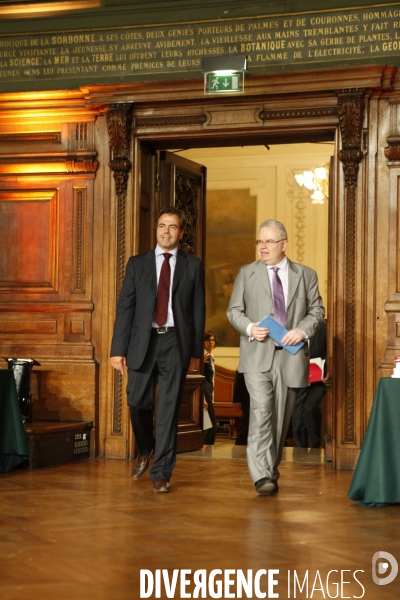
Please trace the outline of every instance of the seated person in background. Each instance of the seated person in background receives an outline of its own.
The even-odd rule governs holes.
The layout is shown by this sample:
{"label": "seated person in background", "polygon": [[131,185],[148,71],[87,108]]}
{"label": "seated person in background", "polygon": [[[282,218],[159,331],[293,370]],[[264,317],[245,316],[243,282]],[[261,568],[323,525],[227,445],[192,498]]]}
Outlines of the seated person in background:
{"label": "seated person in background", "polygon": [[235,445],[247,445],[247,441],[249,424],[250,398],[246,387],[243,373],[240,373],[236,370],[234,382],[233,396],[232,403],[241,403],[242,414],[236,438]]}
{"label": "seated person in background", "polygon": [[[292,417],[292,425],[294,441],[296,447],[308,448],[308,437],[310,437],[313,448],[321,448],[321,432],[322,416],[320,404],[326,393],[326,387],[325,382],[329,375],[328,373],[322,381],[318,381],[298,390]],[[310,340],[310,358],[326,358],[326,321],[321,323],[314,335]]]}
{"label": "seated person in background", "polygon": [[206,330],[204,337],[204,374],[205,378],[204,383],[204,394],[206,405],[212,425],[212,427],[204,431],[203,438],[204,445],[213,445],[215,441],[217,430],[217,423],[213,404],[214,400],[214,382],[215,374],[214,357],[212,353],[217,343],[215,335],[211,330]]}

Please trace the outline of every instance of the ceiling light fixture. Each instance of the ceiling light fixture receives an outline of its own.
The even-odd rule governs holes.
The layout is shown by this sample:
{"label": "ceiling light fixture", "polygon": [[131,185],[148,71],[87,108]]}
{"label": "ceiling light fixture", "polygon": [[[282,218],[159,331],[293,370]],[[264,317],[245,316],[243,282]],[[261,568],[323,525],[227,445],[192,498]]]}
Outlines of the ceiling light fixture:
{"label": "ceiling light fixture", "polygon": [[295,174],[294,176],[299,186],[303,186],[314,193],[311,194],[311,200],[313,204],[323,204],[329,196],[329,189],[328,185],[329,181],[329,164],[324,166],[315,168],[313,171],[305,171],[301,174]]}

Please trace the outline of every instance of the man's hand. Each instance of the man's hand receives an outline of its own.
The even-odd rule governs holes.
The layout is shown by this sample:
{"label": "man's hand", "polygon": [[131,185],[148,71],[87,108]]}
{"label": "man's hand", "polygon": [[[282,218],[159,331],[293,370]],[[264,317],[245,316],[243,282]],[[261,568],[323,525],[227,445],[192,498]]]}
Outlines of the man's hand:
{"label": "man's hand", "polygon": [[191,357],[188,369],[188,373],[193,373],[198,372],[197,365],[197,361],[198,359],[194,357]]}
{"label": "man's hand", "polygon": [[123,375],[127,367],[126,361],[126,357],[118,356],[110,357],[111,367],[118,371]]}
{"label": "man's hand", "polygon": [[262,341],[266,338],[269,333],[269,329],[264,327],[258,327],[258,323],[256,323],[252,325],[250,332],[252,337],[258,341]]}
{"label": "man's hand", "polygon": [[328,372],[322,380],[323,383],[324,381],[325,385],[328,379],[329,379],[330,375]]}
{"label": "man's hand", "polygon": [[300,329],[299,328],[295,328],[291,330],[282,338],[282,339],[280,343],[283,345],[288,345],[290,346],[295,345],[300,342],[304,340],[305,336],[304,332]]}

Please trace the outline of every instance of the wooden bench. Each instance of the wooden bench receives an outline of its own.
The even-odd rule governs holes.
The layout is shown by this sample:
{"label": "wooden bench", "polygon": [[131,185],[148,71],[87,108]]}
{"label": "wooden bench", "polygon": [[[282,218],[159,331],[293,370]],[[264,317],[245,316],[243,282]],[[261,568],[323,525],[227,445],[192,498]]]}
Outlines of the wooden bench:
{"label": "wooden bench", "polygon": [[81,459],[90,458],[90,433],[93,426],[93,422],[67,422],[33,421],[29,423],[27,421],[24,426],[27,439],[29,454],[29,458],[26,465],[30,469],[35,468],[52,466]]}
{"label": "wooden bench", "polygon": [[235,371],[216,365],[215,366],[214,395],[214,408],[217,421],[220,420],[225,420],[229,421],[229,437],[236,437],[242,413],[240,404],[232,402],[234,386]]}

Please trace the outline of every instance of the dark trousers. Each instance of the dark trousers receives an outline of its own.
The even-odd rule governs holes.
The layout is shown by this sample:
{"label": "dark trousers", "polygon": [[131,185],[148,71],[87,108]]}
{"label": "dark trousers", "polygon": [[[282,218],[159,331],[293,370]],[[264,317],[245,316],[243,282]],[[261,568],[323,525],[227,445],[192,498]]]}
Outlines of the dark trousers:
{"label": "dark trousers", "polygon": [[249,426],[249,402],[246,406],[243,402],[242,405],[242,415],[239,424],[238,431],[236,436],[235,445],[247,445],[248,432]]}
{"label": "dark trousers", "polygon": [[204,444],[209,445],[214,445],[217,431],[217,422],[213,403],[207,401],[207,407],[210,418],[212,425],[212,427],[204,431],[203,436],[203,440]]}
{"label": "dark trousers", "polygon": [[[148,350],[142,367],[138,370],[129,369],[127,391],[133,430],[138,450],[140,455],[149,455],[155,446],[154,459],[150,472],[151,479],[162,478],[169,480],[176,462],[176,439],[178,424],[178,413],[186,377],[187,369],[183,368],[174,331],[163,334],[152,333]],[[153,413],[154,389],[158,383],[158,392],[155,413],[155,436],[153,430]]]}
{"label": "dark trousers", "polygon": [[234,380],[233,403],[240,403],[241,405],[242,414],[236,438],[235,445],[247,445],[248,432],[249,426],[250,400],[249,394],[245,382],[243,373],[236,371]]}
{"label": "dark trousers", "polygon": [[308,447],[308,437],[310,437],[313,448],[321,448],[321,432],[322,416],[320,408],[320,404],[326,393],[326,385],[322,382],[317,382],[307,387],[298,389],[298,391],[292,416],[293,434],[296,447]]}

